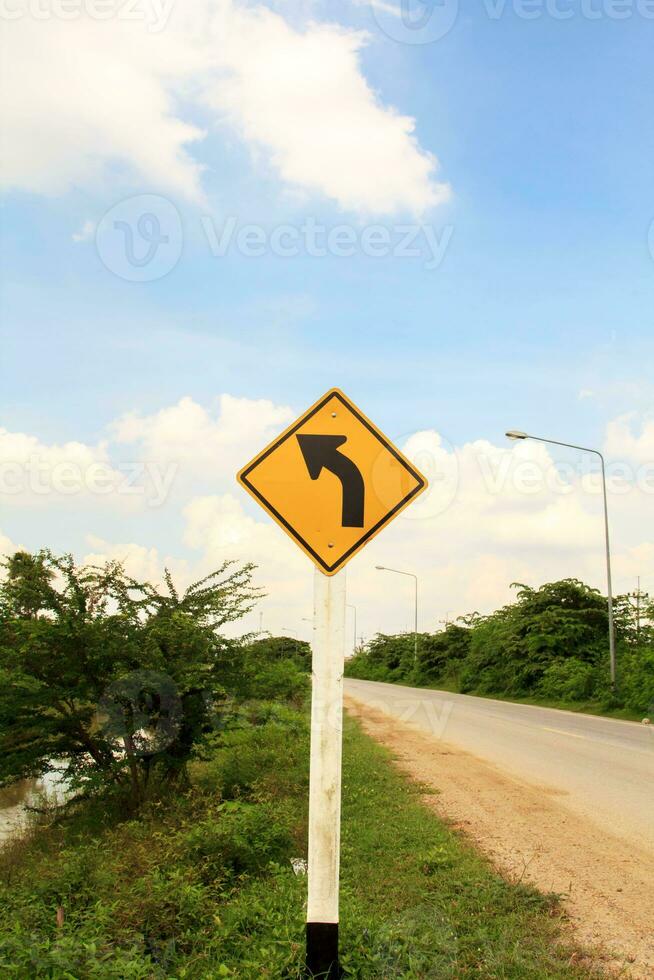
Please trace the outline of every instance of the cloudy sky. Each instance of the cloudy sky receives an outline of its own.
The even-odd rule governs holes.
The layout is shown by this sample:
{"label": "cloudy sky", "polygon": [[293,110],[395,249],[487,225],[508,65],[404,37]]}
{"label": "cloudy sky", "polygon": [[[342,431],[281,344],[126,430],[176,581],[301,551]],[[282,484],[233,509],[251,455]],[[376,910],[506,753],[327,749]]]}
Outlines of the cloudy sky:
{"label": "cloudy sky", "polygon": [[359,634],[411,627],[411,583],[373,571],[379,562],[419,573],[422,628],[474,609],[485,612],[508,599],[510,583],[577,575],[600,587],[604,582],[601,501],[593,457],[504,439],[508,427],[607,450],[616,589],[654,588],[654,419],[653,404],[654,218],[653,13],[643,1],[491,0],[396,5],[396,0],[246,3],[233,0],[16,0],[3,6],[2,151],[3,238],[0,415],[0,546],[71,550],[81,559],[123,558],[133,574],[157,578],[166,564],[185,582],[230,557],[257,561],[264,627],[310,636],[312,565],[235,484],[235,471],[325,390],[338,385],[427,472],[433,489],[353,560],[348,569],[349,601],[357,606]]}

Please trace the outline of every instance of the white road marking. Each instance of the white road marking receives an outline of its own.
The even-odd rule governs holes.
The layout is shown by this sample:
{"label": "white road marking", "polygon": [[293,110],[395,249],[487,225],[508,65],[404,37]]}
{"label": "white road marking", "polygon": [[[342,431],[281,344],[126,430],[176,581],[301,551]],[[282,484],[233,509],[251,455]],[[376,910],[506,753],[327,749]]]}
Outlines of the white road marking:
{"label": "white road marking", "polygon": [[585,740],[591,740],[584,736],[579,734],[566,731],[554,728],[550,728],[545,726],[540,726],[541,730],[560,735],[564,735],[575,738]]}

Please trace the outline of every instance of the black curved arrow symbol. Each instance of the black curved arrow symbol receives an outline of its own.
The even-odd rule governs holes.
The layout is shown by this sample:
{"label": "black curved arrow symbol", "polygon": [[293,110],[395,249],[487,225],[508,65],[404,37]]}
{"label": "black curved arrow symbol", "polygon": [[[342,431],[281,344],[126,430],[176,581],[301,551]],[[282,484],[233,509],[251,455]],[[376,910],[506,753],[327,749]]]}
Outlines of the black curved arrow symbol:
{"label": "black curved arrow symbol", "polygon": [[347,437],[342,435],[297,435],[297,439],[311,479],[316,481],[324,467],[338,477],[342,485],[342,527],[364,527],[364,505],[365,489],[362,474],[352,460],[340,453],[337,448],[347,441]]}

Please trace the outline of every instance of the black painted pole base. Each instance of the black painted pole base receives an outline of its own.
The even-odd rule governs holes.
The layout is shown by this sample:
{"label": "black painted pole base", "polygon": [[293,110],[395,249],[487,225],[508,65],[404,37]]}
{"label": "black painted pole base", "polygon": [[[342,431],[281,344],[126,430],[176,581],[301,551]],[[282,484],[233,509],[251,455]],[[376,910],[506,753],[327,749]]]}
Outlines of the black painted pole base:
{"label": "black painted pole base", "polygon": [[320,923],[308,922],[306,926],[306,964],[309,976],[329,980],[338,980],[341,976],[338,959],[338,923]]}

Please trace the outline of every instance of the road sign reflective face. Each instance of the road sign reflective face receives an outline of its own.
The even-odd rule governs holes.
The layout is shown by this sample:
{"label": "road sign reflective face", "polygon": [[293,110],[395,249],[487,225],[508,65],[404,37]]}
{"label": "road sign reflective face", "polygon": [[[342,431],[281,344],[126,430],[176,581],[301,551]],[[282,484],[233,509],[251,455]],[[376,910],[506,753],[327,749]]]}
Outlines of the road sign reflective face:
{"label": "road sign reflective face", "polygon": [[337,389],[332,389],[246,466],[236,478],[309,556],[324,574],[333,575],[358,551],[425,489],[426,480],[386,437]]}

